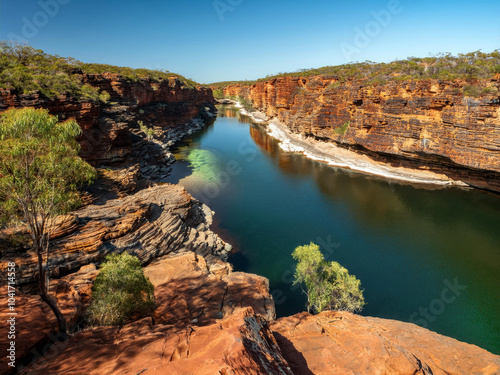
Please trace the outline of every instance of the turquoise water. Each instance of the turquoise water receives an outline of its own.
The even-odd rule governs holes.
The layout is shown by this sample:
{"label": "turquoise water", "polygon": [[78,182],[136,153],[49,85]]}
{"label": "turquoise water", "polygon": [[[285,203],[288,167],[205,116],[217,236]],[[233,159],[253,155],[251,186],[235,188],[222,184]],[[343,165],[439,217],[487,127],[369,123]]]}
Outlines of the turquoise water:
{"label": "turquoise water", "polygon": [[215,212],[215,230],[227,241],[234,245],[234,254],[229,258],[237,270],[259,274],[268,278],[279,317],[305,310],[305,299],[301,291],[292,287],[294,264],[291,254],[295,247],[312,241],[319,244],[328,259],[338,261],[361,280],[367,305],[361,314],[414,322],[435,331],[484,348],[500,355],[500,196],[483,191],[452,188],[432,189],[397,183],[312,161],[299,154],[292,154],[280,150],[276,141],[270,138],[261,126],[252,124],[233,109],[224,106],[214,124],[177,146],[176,155],[178,159],[169,182],[182,184],[193,195],[210,206]]}

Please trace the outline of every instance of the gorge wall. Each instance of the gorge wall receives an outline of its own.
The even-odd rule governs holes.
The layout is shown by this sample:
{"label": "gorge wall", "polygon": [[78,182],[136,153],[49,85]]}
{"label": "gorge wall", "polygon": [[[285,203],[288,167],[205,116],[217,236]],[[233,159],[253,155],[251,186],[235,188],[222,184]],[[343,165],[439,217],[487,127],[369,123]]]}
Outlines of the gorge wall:
{"label": "gorge wall", "polygon": [[[213,215],[209,208],[187,194],[184,189],[176,185],[160,184],[150,168],[165,165],[161,158],[172,136],[182,136],[194,128],[185,125],[197,117],[210,117],[214,100],[210,89],[190,89],[174,79],[166,81],[143,80],[136,82],[126,81],[115,75],[85,75],[87,82],[111,94],[110,104],[76,100],[68,96],[50,100],[38,95],[18,95],[8,90],[0,91],[0,111],[12,107],[30,106],[47,109],[62,119],[75,118],[84,131],[80,139],[83,157],[96,165],[120,164],[112,167],[98,168],[99,179],[90,191],[92,198],[80,209],[57,219],[51,238],[51,292],[73,329],[70,340],[63,341],[58,334],[54,316],[32,287],[37,279],[36,259],[23,227],[0,229],[0,293],[8,295],[4,278],[6,263],[13,260],[17,264],[16,330],[18,370],[25,374],[238,374],[330,374],[333,368],[339,373],[447,374],[496,373],[500,370],[500,358],[477,347],[450,339],[411,324],[341,313],[325,313],[315,316],[303,313],[275,321],[275,309],[267,278],[235,271],[225,260],[231,247],[210,229]],[[157,308],[152,315],[117,327],[80,327],[91,299],[92,283],[99,272],[98,267],[108,253],[128,251],[141,259],[146,275],[154,285]],[[267,92],[259,97],[253,88],[233,87],[235,94],[253,97],[254,105],[291,124],[292,130],[319,137],[320,119],[314,121],[314,94],[310,101],[303,99],[301,106],[309,108],[309,131],[302,128],[308,121],[303,111],[285,101],[295,96],[294,91],[309,81],[290,79],[289,94],[274,94],[273,102],[267,100]],[[165,138],[149,140],[138,130],[137,121],[165,130]],[[339,108],[337,122],[330,121],[330,140],[349,146],[347,134],[344,140],[334,136],[332,129],[345,120]],[[5,352],[9,344],[7,323],[0,326],[0,347]],[[0,360],[0,374],[15,373],[16,369],[7,366],[5,354]],[[7,298],[2,298],[0,319],[8,320]]]}
{"label": "gorge wall", "polygon": [[[491,79],[471,82],[460,80],[451,81],[433,80],[405,81],[391,81],[385,84],[369,85],[358,82],[341,83],[334,77],[288,77],[276,78],[250,85],[233,84],[225,87],[224,92],[225,96],[239,96],[251,101],[253,107],[282,122],[293,132],[325,142],[332,142],[341,147],[368,155],[374,159],[395,165],[434,171],[476,187],[500,192],[500,74]],[[476,97],[465,96],[464,91],[472,85],[478,89]]]}
{"label": "gorge wall", "polygon": [[110,100],[107,104],[97,101],[75,99],[69,94],[50,99],[39,93],[25,95],[17,93],[13,90],[0,90],[0,112],[12,107],[24,107],[47,108],[51,114],[58,116],[60,120],[74,118],[83,130],[79,140],[81,147],[81,156],[94,165],[124,162],[130,155],[133,138],[132,129],[138,129],[138,121],[142,121],[147,125],[164,128],[173,128],[181,126],[199,116],[203,116],[210,111],[214,111],[214,98],[210,89],[201,87],[191,88],[184,85],[180,80],[173,78],[159,81],[147,78],[135,81],[125,79],[116,74],[82,74],[82,82],[110,93]]}

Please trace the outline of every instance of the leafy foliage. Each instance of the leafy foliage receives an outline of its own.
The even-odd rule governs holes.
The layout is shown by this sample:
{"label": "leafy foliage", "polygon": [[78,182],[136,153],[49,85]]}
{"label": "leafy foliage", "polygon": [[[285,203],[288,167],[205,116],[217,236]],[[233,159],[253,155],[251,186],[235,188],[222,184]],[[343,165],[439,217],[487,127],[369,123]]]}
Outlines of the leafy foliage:
{"label": "leafy foliage", "polygon": [[143,121],[138,121],[139,126],[141,131],[144,132],[146,136],[148,141],[151,141],[153,138],[155,133],[154,129],[148,127],[144,125]]}
{"label": "leafy foliage", "polygon": [[338,134],[342,136],[345,136],[348,130],[350,125],[350,121],[346,123],[343,126],[335,128],[334,131],[337,135]]}
{"label": "leafy foliage", "polygon": [[133,317],[143,316],[153,311],[155,306],[154,295],[154,287],[150,281],[145,277],[138,258],[123,252],[121,255],[113,254],[107,257],[105,262],[102,264],[100,272],[95,281],[92,290],[92,303],[89,309],[89,319],[92,324],[99,325],[118,325],[122,324]]}
{"label": "leafy foliage", "polygon": [[67,58],[48,54],[39,49],[28,46],[0,42],[0,88],[9,89],[14,89],[21,94],[30,94],[38,91],[48,98],[53,98],[67,93],[75,98],[107,102],[109,98],[109,93],[102,91],[83,82],[83,74],[115,73],[126,79],[133,81],[138,81],[143,78],[150,78],[157,81],[175,77],[188,86],[193,87],[197,85],[194,81],[185,78],[179,75],[163,70],[135,69],[102,64],[93,64],[83,63],[72,58]]}
{"label": "leafy foliage", "polygon": [[360,288],[360,282],[354,275],[350,275],[346,269],[336,262],[325,261],[324,257],[319,248],[319,246],[311,242],[309,245],[300,246],[295,249],[292,255],[297,262],[294,284],[298,284],[304,287],[308,298],[308,308],[317,313],[328,310],[356,312],[361,310],[365,304],[363,294]]}
{"label": "leafy foliage", "polygon": [[59,124],[57,117],[51,115],[45,109],[22,108],[24,109],[11,109],[0,114],[0,194],[3,198],[0,202],[3,211],[13,217],[21,215],[32,228],[34,233],[42,233],[47,220],[52,216],[66,212],[77,206],[80,201],[77,188],[82,185],[91,182],[96,176],[95,170],[78,156],[79,146],[75,138],[82,132],[79,126],[73,119]]}
{"label": "leafy foliage", "polygon": [[222,89],[215,89],[214,91],[213,89],[213,94],[214,98],[219,99],[223,99],[225,97],[224,93]]}
{"label": "leafy foliage", "polygon": [[251,100],[249,100],[242,96],[239,96],[237,99],[243,106],[246,110],[251,111],[253,110],[253,104]]}
{"label": "leafy foliage", "polygon": [[122,67],[105,64],[87,63],[80,63],[80,67],[84,73],[91,74],[113,73],[118,74],[122,77],[132,81],[138,81],[144,78],[149,78],[158,81],[171,78],[177,78],[184,84],[189,87],[196,87],[198,83],[175,73],[170,72],[166,70],[153,70],[141,68],[137,69],[126,67]]}
{"label": "leafy foliage", "polygon": [[229,85],[239,84],[245,86],[249,86],[258,82],[283,77],[299,77],[322,76],[335,78],[341,83],[348,81],[364,82],[370,85],[379,85],[391,80],[401,81],[408,80],[433,79],[453,80],[458,78],[467,79],[487,79],[500,72],[500,50],[496,50],[490,53],[485,53],[478,51],[465,54],[459,54],[455,56],[449,53],[423,58],[412,57],[388,63],[378,63],[370,61],[358,62],[335,66],[327,66],[319,68],[301,69],[294,72],[271,75],[256,81],[233,81],[213,83],[209,86],[223,88]]}
{"label": "leafy foliage", "polygon": [[462,90],[465,97],[466,96],[476,98],[480,96],[481,94],[480,88],[476,86],[472,85],[465,85]]}
{"label": "leafy foliage", "polygon": [[47,268],[49,268],[49,240],[54,217],[58,214],[67,212],[80,203],[77,187],[90,182],[97,176],[95,170],[78,156],[79,147],[76,138],[82,130],[73,119],[59,124],[57,117],[50,115],[46,109],[27,108],[11,109],[0,114],[0,214],[10,217],[4,221],[20,218],[26,223],[38,260],[39,284],[41,297],[49,305],[56,316],[62,333],[66,333],[66,322],[54,299],[49,295],[46,283],[46,272],[43,266],[43,253],[46,253]]}

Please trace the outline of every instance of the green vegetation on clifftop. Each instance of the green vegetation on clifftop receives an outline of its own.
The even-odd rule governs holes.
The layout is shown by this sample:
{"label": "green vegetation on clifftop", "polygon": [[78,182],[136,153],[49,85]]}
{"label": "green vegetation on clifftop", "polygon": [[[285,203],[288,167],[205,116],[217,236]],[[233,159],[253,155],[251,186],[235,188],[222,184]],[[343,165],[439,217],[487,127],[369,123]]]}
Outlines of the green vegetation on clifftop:
{"label": "green vegetation on clifftop", "polygon": [[458,79],[489,79],[500,72],[500,49],[489,53],[477,51],[465,54],[459,54],[455,56],[449,53],[424,58],[410,57],[404,60],[400,60],[387,63],[378,63],[369,61],[352,63],[334,66],[329,66],[313,69],[300,69],[294,72],[271,75],[255,81],[229,81],[210,84],[211,87],[221,88],[235,84],[247,86],[260,82],[276,78],[287,77],[302,77],[323,76],[337,79],[341,82],[350,81],[363,81],[369,84],[383,84],[391,80],[402,81],[406,80],[437,79],[451,80]]}
{"label": "green vegetation on clifftop", "polygon": [[48,54],[39,49],[28,46],[16,45],[0,42],[0,89],[15,89],[18,94],[31,94],[39,91],[46,97],[53,98],[64,94],[68,94],[78,99],[106,102],[109,98],[109,94],[83,82],[83,74],[98,74],[107,73],[118,74],[123,80],[138,81],[144,78],[148,78],[156,81],[176,77],[188,87],[195,87],[197,83],[182,76],[163,70],[134,69],[127,67],[121,67],[103,64],[83,63],[70,57],[63,57]]}

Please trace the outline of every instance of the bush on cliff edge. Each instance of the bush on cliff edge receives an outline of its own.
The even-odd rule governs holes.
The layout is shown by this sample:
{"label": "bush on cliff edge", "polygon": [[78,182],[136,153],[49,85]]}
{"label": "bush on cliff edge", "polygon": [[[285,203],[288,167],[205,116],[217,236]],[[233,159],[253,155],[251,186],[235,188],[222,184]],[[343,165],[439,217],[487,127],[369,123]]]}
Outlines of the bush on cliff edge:
{"label": "bush on cliff edge", "polygon": [[101,270],[94,283],[92,290],[92,303],[89,309],[89,322],[94,325],[120,325],[134,317],[141,317],[150,313],[154,310],[155,305],[154,296],[154,287],[150,281],[145,276],[138,258],[126,253],[120,255],[114,254],[107,257],[105,262],[101,265]]}
{"label": "bush on cliff edge", "polygon": [[338,263],[326,261],[318,246],[312,242],[308,245],[300,246],[295,249],[292,256],[298,263],[296,268],[294,285],[300,284],[308,298],[308,311],[318,313],[327,310],[355,312],[360,311],[365,304],[363,292],[360,288],[360,282],[354,275],[350,275],[347,270]]}

